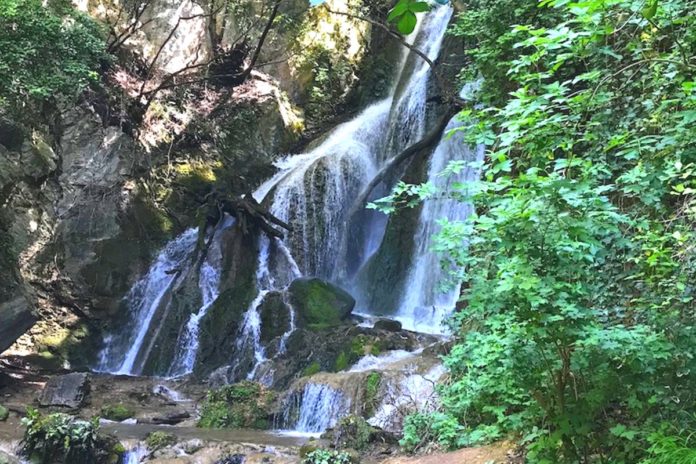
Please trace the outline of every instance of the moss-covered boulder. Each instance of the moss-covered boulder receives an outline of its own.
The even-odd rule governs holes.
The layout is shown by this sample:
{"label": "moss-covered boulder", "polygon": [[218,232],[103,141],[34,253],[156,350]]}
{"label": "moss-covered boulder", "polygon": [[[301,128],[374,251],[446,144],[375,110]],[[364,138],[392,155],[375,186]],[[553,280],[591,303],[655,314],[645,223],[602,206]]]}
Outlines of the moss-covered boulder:
{"label": "moss-covered boulder", "polygon": [[291,304],[297,312],[300,324],[314,330],[338,326],[350,315],[355,305],[355,299],[345,291],[332,284],[317,278],[301,278],[292,282],[288,290]]}
{"label": "moss-covered boulder", "polygon": [[166,447],[172,445],[177,442],[176,436],[170,433],[165,432],[161,431],[156,431],[148,434],[145,440],[148,450],[152,452]]}
{"label": "moss-covered boulder", "polygon": [[9,416],[9,410],[5,407],[1,405],[0,406],[0,422],[7,420]]}
{"label": "moss-covered boulder", "polygon": [[209,392],[202,406],[198,426],[206,428],[243,428],[268,429],[271,425],[271,407],[275,399],[275,393],[267,389],[261,384],[248,381],[244,381],[239,383],[225,386]]}
{"label": "moss-covered boulder", "polygon": [[346,449],[363,450],[367,448],[371,442],[374,429],[364,418],[356,415],[350,415],[341,419],[330,434],[335,448],[340,449]]}
{"label": "moss-covered boulder", "polygon": [[102,418],[109,420],[120,422],[135,416],[135,411],[122,404],[111,404],[105,405],[101,408],[100,414]]}

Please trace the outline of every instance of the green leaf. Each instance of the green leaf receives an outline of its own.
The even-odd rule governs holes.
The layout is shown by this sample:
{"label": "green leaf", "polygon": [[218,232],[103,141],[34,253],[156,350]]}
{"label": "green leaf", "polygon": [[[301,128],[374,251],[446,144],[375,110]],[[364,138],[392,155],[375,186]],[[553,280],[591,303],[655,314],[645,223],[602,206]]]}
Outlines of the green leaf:
{"label": "green leaf", "polygon": [[409,10],[415,13],[430,11],[430,7],[428,3],[423,1],[419,1],[417,2],[411,3],[408,7]]}
{"label": "green leaf", "polygon": [[401,17],[397,23],[397,27],[400,33],[404,35],[407,35],[413,32],[417,23],[417,19],[416,14],[410,11],[406,11]]}
{"label": "green leaf", "polygon": [[395,21],[395,20],[403,15],[408,9],[408,3],[404,0],[400,0],[389,13],[387,20],[391,22]]}
{"label": "green leaf", "polygon": [[650,4],[642,10],[642,15],[647,19],[651,19],[656,15],[658,4],[658,0],[652,0]]}

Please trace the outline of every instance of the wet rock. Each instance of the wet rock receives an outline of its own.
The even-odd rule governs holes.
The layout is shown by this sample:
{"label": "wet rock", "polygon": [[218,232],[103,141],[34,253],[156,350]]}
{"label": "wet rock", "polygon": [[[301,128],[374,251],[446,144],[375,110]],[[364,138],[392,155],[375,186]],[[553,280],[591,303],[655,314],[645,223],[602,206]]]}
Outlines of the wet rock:
{"label": "wet rock", "polygon": [[261,341],[265,344],[277,337],[281,336],[290,328],[290,309],[284,300],[284,295],[280,292],[270,292],[265,297],[260,307],[261,327]]}
{"label": "wet rock", "polygon": [[288,289],[291,304],[298,314],[301,324],[315,330],[338,326],[350,315],[355,305],[355,299],[349,294],[335,285],[317,278],[300,278],[292,282]]}
{"label": "wet rock", "polygon": [[398,332],[402,330],[402,326],[401,322],[395,320],[387,319],[380,319],[374,323],[374,329],[387,331],[394,332]]}
{"label": "wet rock", "polygon": [[189,413],[185,411],[174,411],[168,413],[164,415],[158,415],[151,418],[151,423],[161,425],[174,425],[178,424],[191,417]]}
{"label": "wet rock", "polygon": [[20,464],[21,461],[17,458],[1,450],[0,451],[0,464]]}
{"label": "wet rock", "polygon": [[214,464],[244,464],[245,460],[245,456],[241,454],[235,454],[230,456],[229,456],[219,460]]}
{"label": "wet rock", "polygon": [[373,427],[362,417],[354,415],[350,415],[340,420],[336,427],[329,434],[335,448],[340,449],[349,449],[362,450],[366,449],[372,440],[373,432]]}
{"label": "wet rock", "polygon": [[89,391],[89,376],[85,373],[72,373],[51,378],[46,384],[39,399],[39,404],[44,407],[53,406],[57,406],[73,408],[77,408],[82,405]]}
{"label": "wet rock", "polygon": [[[12,343],[34,325],[35,320],[36,320],[28,301],[19,291],[13,297],[6,301],[0,301],[0,321],[3,321],[0,325],[0,353],[9,348]],[[0,279],[0,287],[5,284],[4,279]]]}

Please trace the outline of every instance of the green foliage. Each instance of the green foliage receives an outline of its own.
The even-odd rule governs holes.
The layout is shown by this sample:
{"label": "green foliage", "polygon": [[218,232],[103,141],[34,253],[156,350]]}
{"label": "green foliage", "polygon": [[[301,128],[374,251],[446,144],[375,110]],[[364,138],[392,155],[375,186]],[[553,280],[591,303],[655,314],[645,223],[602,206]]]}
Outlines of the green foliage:
{"label": "green foliage", "polygon": [[333,436],[333,441],[336,448],[341,449],[351,449],[360,451],[366,449],[370,443],[373,432],[373,429],[362,416],[350,415],[341,419],[332,432]]}
{"label": "green foliage", "polygon": [[148,434],[145,440],[148,450],[153,451],[161,449],[176,443],[176,438],[173,434],[161,431],[156,431]]}
{"label": "green foliage", "polygon": [[349,355],[344,352],[340,352],[335,362],[334,367],[334,371],[339,372],[345,370],[349,365]]}
{"label": "green foliage", "polygon": [[353,462],[350,455],[344,452],[327,450],[322,449],[318,449],[308,454],[302,461],[302,464],[352,464]]}
{"label": "green foliage", "polygon": [[4,0],[0,4],[0,49],[2,56],[0,63],[0,109],[6,109],[17,115],[21,115],[27,105],[52,101],[57,97],[76,97],[85,86],[98,79],[97,71],[101,61],[105,59],[105,47],[102,33],[98,25],[88,17],[76,11],[66,1],[49,1],[47,7],[41,0]]}
{"label": "green foliage", "polygon": [[119,422],[134,417],[135,413],[134,411],[122,404],[115,404],[111,405],[104,405],[101,409],[101,417],[110,420]]}
{"label": "green foliage", "polygon": [[365,385],[364,392],[365,390],[364,405],[364,415],[367,417],[371,416],[377,406],[377,396],[381,387],[382,377],[381,372],[371,372],[365,380]]}
{"label": "green foliage", "polygon": [[424,1],[414,0],[399,0],[396,4],[390,11],[387,18],[388,21],[396,24],[397,30],[402,34],[407,35],[413,32],[417,23],[417,15],[415,14],[428,11],[430,7],[428,3]]}
{"label": "green foliage", "polygon": [[118,442],[106,438],[99,434],[99,423],[98,418],[88,421],[78,420],[66,414],[57,413],[44,416],[35,409],[29,408],[26,417],[22,419],[22,424],[26,429],[21,445],[22,454],[34,462],[42,464],[57,463],[83,464],[106,463],[118,458],[123,449]]}
{"label": "green foliage", "polygon": [[647,437],[651,447],[647,450],[650,457],[643,461],[642,464],[692,464],[696,463],[696,445],[693,432],[689,433],[664,434],[666,432],[656,432]]}
{"label": "green foliage", "polygon": [[273,393],[257,383],[244,381],[237,384],[224,386],[217,390],[210,390],[201,408],[201,416],[198,423],[198,427],[213,428],[243,428],[268,429],[269,425],[270,407],[275,397]]}
{"label": "green foliage", "polygon": [[314,361],[306,367],[304,368],[302,376],[311,376],[321,371],[321,367],[318,361]]}
{"label": "green foliage", "polygon": [[[417,414],[406,420],[403,445],[412,451],[432,441],[446,447],[461,447],[514,434],[528,448],[527,460],[532,463],[593,462],[634,463],[662,453],[689,456],[691,444],[682,437],[654,435],[665,420],[681,430],[694,430],[694,418],[682,412],[693,411],[696,363],[694,319],[696,192],[696,19],[693,2],[680,0],[643,1],[605,0],[518,2],[510,0],[472,0],[460,15],[455,33],[466,39],[472,63],[463,77],[484,76],[484,85],[477,99],[484,105],[463,111],[468,143],[487,145],[487,158],[481,167],[483,180],[473,185],[455,185],[448,193],[455,199],[474,202],[477,213],[464,223],[441,221],[442,230],[434,240],[434,250],[447,256],[453,281],[464,281],[462,308],[452,322],[460,338],[445,361],[452,381],[441,388],[442,410],[434,414]],[[385,210],[412,205],[433,195],[429,186],[401,186],[377,206]],[[456,160],[444,174],[459,172],[466,165]]]}

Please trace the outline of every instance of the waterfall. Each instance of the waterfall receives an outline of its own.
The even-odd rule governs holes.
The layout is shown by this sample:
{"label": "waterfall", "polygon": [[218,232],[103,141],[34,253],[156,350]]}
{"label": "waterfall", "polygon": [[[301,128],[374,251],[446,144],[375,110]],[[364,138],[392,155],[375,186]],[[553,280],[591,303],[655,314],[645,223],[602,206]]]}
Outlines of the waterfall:
{"label": "waterfall", "polygon": [[133,448],[125,452],[122,459],[123,464],[139,464],[147,457],[148,453],[147,448],[141,445],[138,445]]}
{"label": "waterfall", "polygon": [[[156,315],[171,303],[171,293],[178,283],[182,281],[194,266],[198,229],[191,228],[167,244],[157,257],[145,276],[134,285],[125,299],[131,320],[128,326],[118,334],[108,334],[104,339],[104,348],[100,354],[96,371],[128,375],[140,375],[147,359],[148,343],[153,343],[151,332],[155,325],[164,322]],[[199,343],[199,325],[218,296],[222,261],[222,243],[223,231],[234,225],[235,219],[226,214],[218,225],[209,233],[207,250],[198,274],[198,286],[202,303],[198,311],[191,314],[177,342],[175,356],[168,372],[168,376],[181,376],[192,372],[196,359]]]}
{"label": "waterfall", "polygon": [[[336,281],[348,265],[347,258],[337,253],[349,228],[345,218],[355,199],[388,159],[421,137],[425,130],[426,120],[426,97],[431,70],[429,65],[419,57],[411,57],[416,61],[404,84],[395,86],[390,96],[368,107],[352,120],[336,127],[320,145],[310,152],[285,159],[276,164],[280,171],[260,187],[254,195],[258,201],[270,199],[270,212],[293,227],[293,234],[278,242],[289,253],[303,275],[309,275]],[[454,10],[447,6],[434,6],[430,14],[421,16],[421,25],[414,43],[432,60],[437,59],[448,23]],[[377,248],[383,234],[385,219],[372,217],[364,226],[363,259]],[[277,273],[278,269],[270,269],[271,274]]]}
{"label": "waterfall", "polygon": [[[309,382],[304,387],[300,395],[293,395],[294,400],[287,403],[283,414],[284,428],[292,427],[292,431],[308,434],[318,434],[336,425],[339,419],[349,413],[350,401],[341,391],[325,384]],[[290,423],[294,413],[299,410],[299,415],[294,423]]]}
{"label": "waterfall", "polygon": [[[302,276],[316,276],[348,287],[354,283],[346,278],[348,268],[359,269],[381,244],[386,226],[384,217],[372,212],[365,213],[352,224],[347,224],[347,214],[365,187],[391,158],[421,138],[428,128],[428,95],[432,73],[429,65],[420,57],[406,53],[399,80],[388,97],[367,107],[353,119],[334,128],[319,145],[306,153],[287,157],[275,163],[279,171],[254,192],[254,198],[268,206],[269,212],[292,227],[293,231],[280,240],[263,235],[258,238],[259,251],[255,278],[257,294],[246,308],[239,330],[230,372],[235,381],[244,378],[269,382],[272,350],[267,350],[262,341],[261,313],[265,297],[272,292],[284,292],[292,281]],[[208,246],[204,255],[197,252],[197,230],[191,229],[170,242],[159,254],[144,277],[135,284],[126,298],[132,322],[119,334],[107,334],[97,370],[108,372],[137,375],[141,373],[156,337],[152,336],[163,323],[162,312],[169,307],[174,289],[180,288],[184,281],[197,283],[201,305],[185,317],[167,375],[178,376],[193,372],[198,350],[200,325],[219,294],[224,230],[234,222],[228,218],[206,234]],[[409,270],[397,314],[405,328],[426,332],[439,332],[442,319],[453,309],[457,294],[455,290],[441,294],[438,285],[444,274],[440,270],[438,255],[430,252],[430,238],[437,229],[436,219],[460,220],[470,213],[469,205],[444,199],[431,199],[423,205],[416,234],[413,264]],[[349,403],[338,390],[326,385],[309,383],[304,387],[295,428],[307,432],[319,432],[334,423]],[[428,173],[429,181],[443,190],[453,183],[473,179],[476,173],[470,170],[447,180],[438,175],[451,160],[473,160],[480,156],[480,151],[466,149],[459,136],[443,138],[431,157]],[[434,61],[440,53],[445,33],[453,12],[450,6],[433,6],[431,13],[420,16],[418,33],[413,35],[413,44]],[[287,329],[278,339],[277,355],[285,353],[288,341],[296,327],[296,310],[285,300],[290,315]],[[359,231],[353,255],[344,257],[338,252],[352,225]],[[397,359],[367,359],[353,368],[363,371]],[[395,352],[388,355],[396,358],[407,357],[407,353]],[[458,127],[453,119],[448,129]],[[369,313],[383,308],[365,308]]]}
{"label": "waterfall", "polygon": [[146,275],[135,284],[125,298],[131,317],[130,325],[116,334],[110,334],[105,339],[105,347],[100,354],[100,361],[96,371],[128,375],[137,375],[141,373],[144,361],[142,358],[146,349],[146,336],[150,330],[155,315],[162,306],[168,304],[169,293],[176,281],[188,272],[197,237],[197,229],[191,228],[167,244],[157,257]]}
{"label": "waterfall", "polygon": [[199,331],[200,323],[219,295],[219,288],[221,275],[222,257],[222,240],[223,232],[234,225],[235,219],[229,215],[225,215],[218,226],[214,229],[205,258],[200,267],[198,283],[202,304],[201,308],[196,312],[191,314],[182,334],[179,338],[177,345],[177,352],[168,375],[174,377],[191,373],[194,367],[199,345]]}
{"label": "waterfall", "polygon": [[[460,200],[436,197],[425,201],[421,211],[415,241],[414,260],[408,274],[398,312],[394,318],[400,321],[405,329],[419,332],[440,334],[444,332],[443,322],[455,307],[459,295],[460,285],[451,285],[449,289],[442,289],[441,284],[447,280],[447,271],[441,264],[441,257],[431,250],[432,237],[441,229],[439,221],[445,219],[452,222],[465,220],[474,210],[471,204]],[[484,150],[482,146],[473,149],[467,146],[462,135],[460,121],[455,117],[449,122],[442,139],[436,148],[430,160],[428,175],[428,182],[435,187],[440,194],[453,189],[455,185],[470,184],[478,179],[479,173],[470,163],[483,160]],[[451,161],[463,161],[468,164],[458,174],[440,175]]]}

